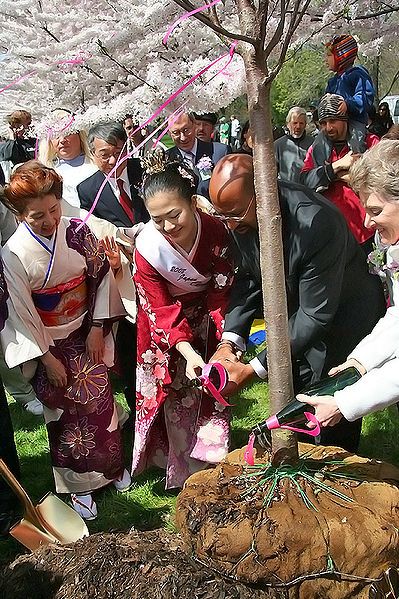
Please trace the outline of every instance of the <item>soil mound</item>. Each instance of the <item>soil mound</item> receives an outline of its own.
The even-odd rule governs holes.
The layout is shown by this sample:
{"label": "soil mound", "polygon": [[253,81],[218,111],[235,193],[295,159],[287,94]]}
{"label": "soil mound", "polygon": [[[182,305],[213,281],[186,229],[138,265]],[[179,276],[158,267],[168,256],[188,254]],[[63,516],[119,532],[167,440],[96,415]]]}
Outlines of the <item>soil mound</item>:
{"label": "soil mound", "polygon": [[148,532],[132,532],[128,534],[96,534],[74,544],[66,546],[52,545],[31,554],[21,556],[0,573],[0,598],[7,599],[279,599],[285,596],[276,591],[263,591],[232,580],[226,579],[202,564],[190,559],[182,549],[180,536],[160,530]]}
{"label": "soil mound", "polygon": [[316,447],[300,443],[300,453],[307,458],[299,473],[287,467],[287,475],[280,479],[270,471],[266,457],[256,460],[257,468],[247,467],[243,459],[243,450],[237,450],[228,456],[227,461],[210,470],[199,472],[190,477],[178,498],[176,519],[183,538],[191,551],[220,572],[246,582],[290,589],[289,597],[300,597],[304,599],[350,599],[368,597],[370,584],[380,578],[388,566],[397,566],[399,551],[399,490],[395,482],[399,480],[399,470],[387,464],[354,456],[338,448]]}

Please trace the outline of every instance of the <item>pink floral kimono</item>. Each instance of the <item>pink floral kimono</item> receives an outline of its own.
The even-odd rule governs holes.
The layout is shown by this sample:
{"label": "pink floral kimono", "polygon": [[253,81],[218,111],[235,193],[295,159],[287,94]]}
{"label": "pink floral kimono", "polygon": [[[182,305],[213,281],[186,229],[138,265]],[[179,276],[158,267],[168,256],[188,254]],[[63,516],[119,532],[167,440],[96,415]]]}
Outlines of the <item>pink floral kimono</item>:
{"label": "pink floral kimono", "polygon": [[[32,382],[38,397],[43,404],[57,492],[64,493],[89,492],[104,486],[120,476],[124,470],[118,413],[109,382],[107,367],[113,364],[112,321],[122,316],[124,312],[105,254],[99,248],[97,240],[86,226],[77,231],[79,222],[63,217],[51,241],[37,235],[23,222],[2,250],[4,273],[9,295],[7,306],[9,312],[1,338],[7,364],[11,367],[24,364],[24,371],[36,371]],[[105,363],[92,363],[86,353],[85,342],[92,319],[103,319],[106,348]],[[49,350],[62,362],[67,372],[68,382],[66,388],[56,388],[50,384],[43,366],[37,359]]]}
{"label": "pink floral kimono", "polygon": [[185,371],[185,361],[175,347],[179,341],[189,341],[206,360],[211,356],[221,335],[224,315],[233,278],[233,269],[230,253],[228,232],[223,223],[206,214],[197,212],[198,230],[194,245],[189,254],[174,245],[156,229],[151,221],[145,225],[136,242],[134,278],[139,299],[137,322],[138,345],[137,360],[137,387],[136,420],[132,470],[135,475],[151,464],[167,469],[166,488],[181,487],[190,474],[205,467],[209,463],[216,463],[223,459],[228,451],[230,411],[199,389],[189,387]]}

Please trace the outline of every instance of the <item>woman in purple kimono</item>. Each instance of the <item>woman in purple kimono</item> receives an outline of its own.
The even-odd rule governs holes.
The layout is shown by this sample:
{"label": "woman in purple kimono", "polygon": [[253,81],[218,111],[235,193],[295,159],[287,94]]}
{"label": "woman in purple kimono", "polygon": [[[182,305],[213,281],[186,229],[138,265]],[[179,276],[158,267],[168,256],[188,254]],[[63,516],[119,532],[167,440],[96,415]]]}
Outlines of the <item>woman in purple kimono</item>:
{"label": "woman in purple kimono", "polygon": [[22,364],[25,374],[34,373],[33,383],[37,396],[43,402],[56,488],[58,493],[70,493],[74,509],[85,519],[94,519],[98,513],[91,492],[113,482],[119,491],[130,485],[130,477],[124,469],[119,419],[108,376],[108,367],[113,364],[113,340],[111,332],[113,322],[123,316],[124,312],[106,256],[92,233],[78,221],[61,216],[62,179],[53,169],[45,167],[36,161],[30,161],[18,168],[5,188],[1,199],[16,215],[21,224],[4,247],[2,253],[4,273],[9,295],[8,306],[9,315],[1,335],[6,362],[10,368]]}

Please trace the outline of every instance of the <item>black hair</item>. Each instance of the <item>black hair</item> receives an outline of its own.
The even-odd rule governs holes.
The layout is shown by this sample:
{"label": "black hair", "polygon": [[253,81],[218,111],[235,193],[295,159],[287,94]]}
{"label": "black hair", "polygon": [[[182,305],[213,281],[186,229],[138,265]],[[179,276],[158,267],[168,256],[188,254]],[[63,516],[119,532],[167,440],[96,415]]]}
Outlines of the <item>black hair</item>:
{"label": "black hair", "polygon": [[184,199],[189,203],[192,197],[196,192],[198,182],[198,178],[192,170],[182,162],[174,161],[165,164],[163,170],[149,174],[144,178],[143,191],[144,202],[147,203],[150,198],[156,194],[164,192],[175,191]]}
{"label": "black hair", "polygon": [[100,122],[90,128],[87,138],[88,138],[88,144],[91,151],[94,152],[94,142],[95,138],[98,138],[113,146],[117,146],[118,142],[126,142],[127,138],[126,133],[121,123],[117,122]]}

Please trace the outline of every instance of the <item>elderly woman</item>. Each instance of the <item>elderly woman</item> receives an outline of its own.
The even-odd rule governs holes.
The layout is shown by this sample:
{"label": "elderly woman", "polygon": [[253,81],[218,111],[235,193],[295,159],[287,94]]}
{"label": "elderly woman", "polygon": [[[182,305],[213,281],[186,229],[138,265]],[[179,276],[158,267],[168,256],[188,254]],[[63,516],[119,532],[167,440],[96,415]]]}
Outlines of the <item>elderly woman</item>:
{"label": "elderly woman", "polygon": [[399,401],[399,141],[382,141],[364,154],[353,166],[350,171],[351,185],[359,196],[366,210],[366,225],[373,228],[377,233],[377,248],[369,256],[369,262],[373,270],[386,278],[389,294],[389,307],[384,317],[377,323],[372,332],[361,341],[349,355],[346,362],[331,370],[331,375],[349,366],[355,366],[362,375],[361,379],[353,385],[335,393],[334,396],[323,396],[311,397],[299,394],[298,399],[316,407],[315,414],[322,426],[333,426],[344,416],[350,422],[368,414],[382,409]]}
{"label": "elderly woman", "polygon": [[52,133],[48,138],[40,141],[38,160],[46,166],[54,168],[57,173],[63,177],[63,196],[62,209],[64,215],[80,217],[80,202],[76,188],[78,184],[98,170],[92,161],[87,142],[87,137],[84,131],[73,129],[73,115],[65,110],[59,110],[52,114],[57,119],[55,124],[52,128]]}
{"label": "elderly woman", "polygon": [[61,216],[62,179],[54,170],[32,160],[17,169],[4,189],[1,200],[17,215],[20,225],[2,249],[5,279],[9,294],[7,319],[1,337],[6,361],[9,367],[21,365],[37,367],[33,381],[37,396],[43,404],[57,493],[71,493],[73,507],[83,517],[90,520],[97,516],[97,507],[90,493],[113,482],[119,491],[129,485],[130,478],[123,465],[122,446],[117,410],[112,394],[107,369],[113,363],[112,322],[123,316],[124,312],[106,256],[91,231],[77,221]]}

